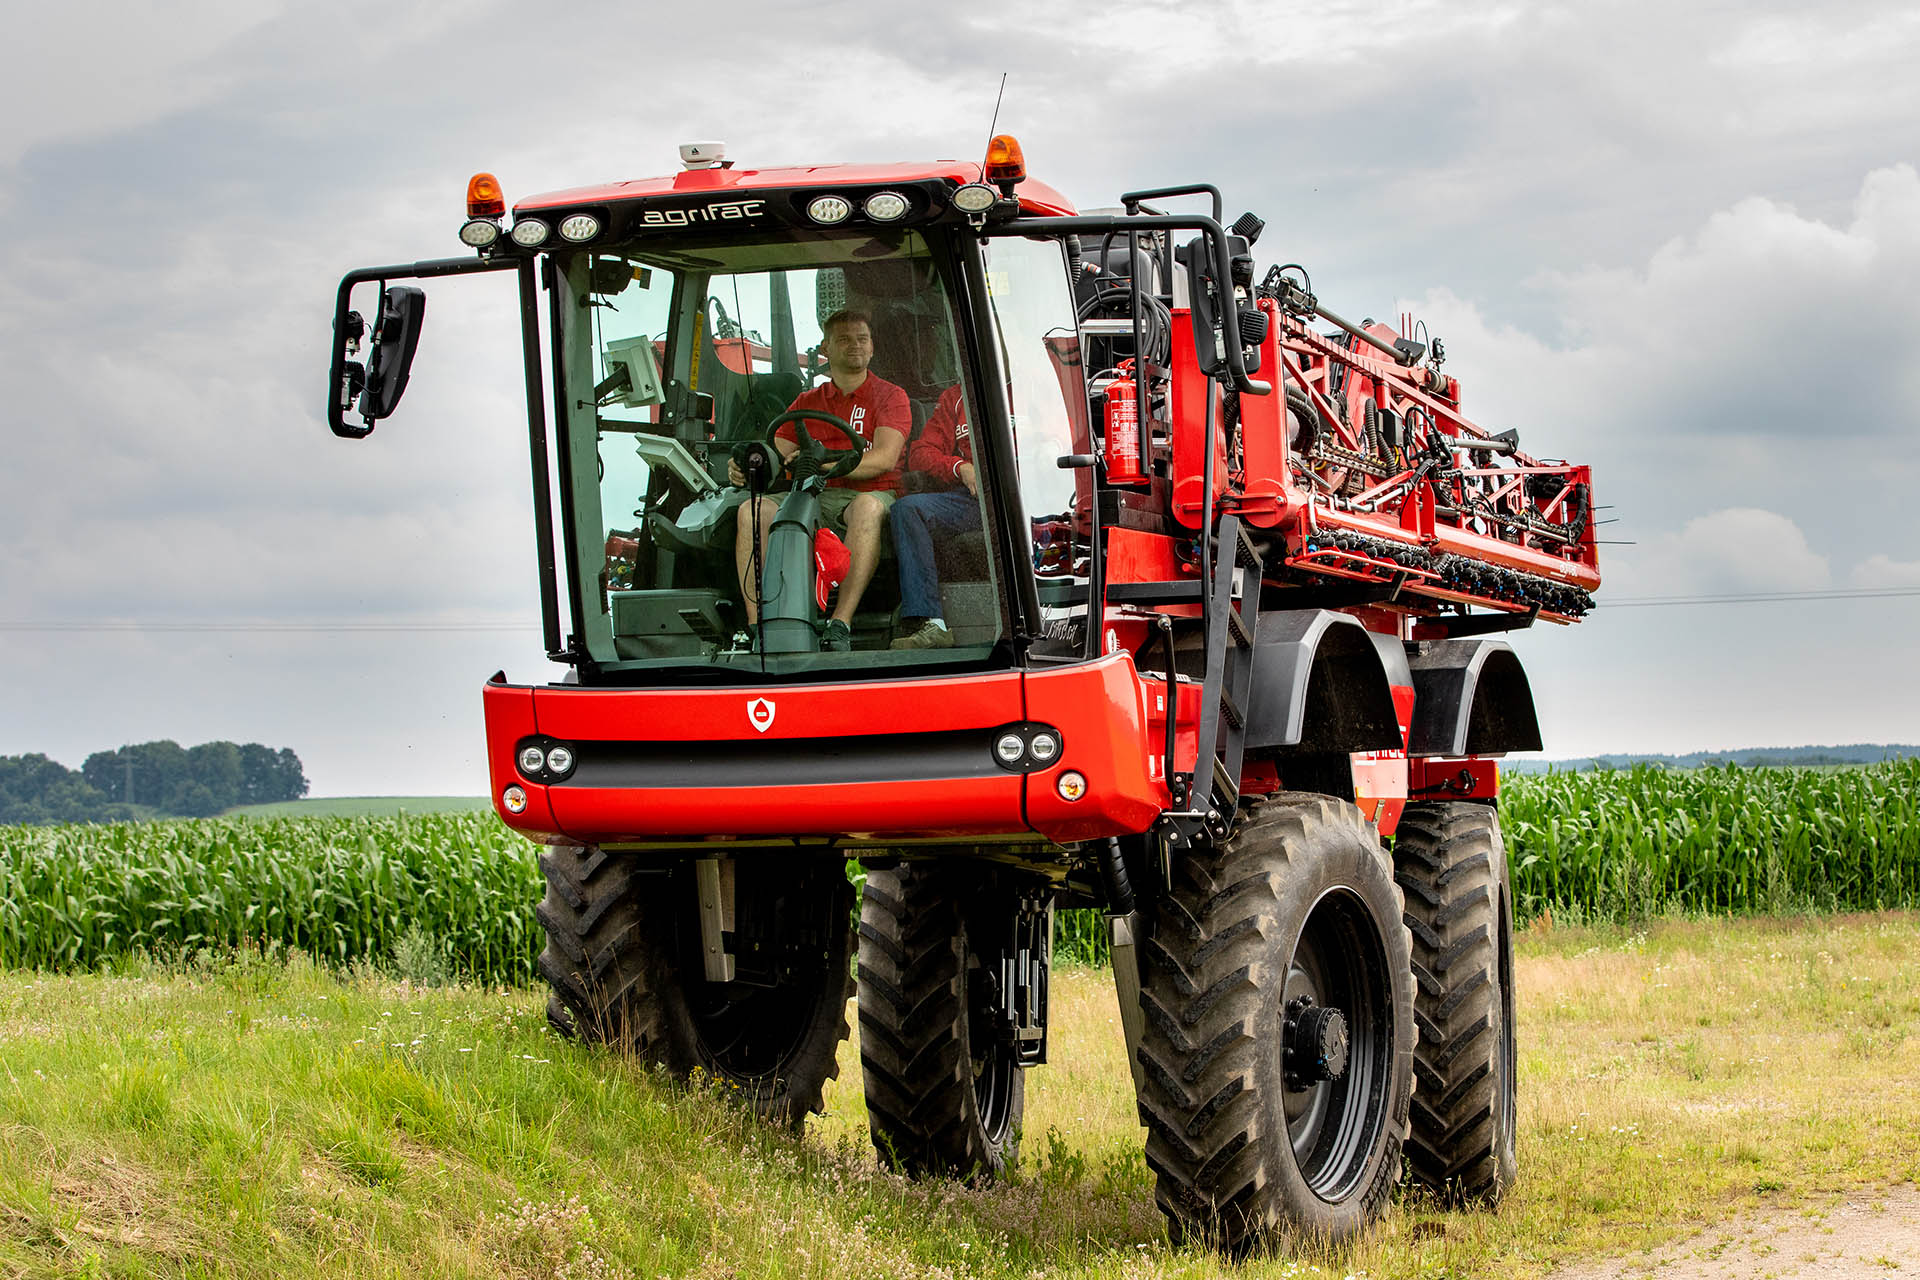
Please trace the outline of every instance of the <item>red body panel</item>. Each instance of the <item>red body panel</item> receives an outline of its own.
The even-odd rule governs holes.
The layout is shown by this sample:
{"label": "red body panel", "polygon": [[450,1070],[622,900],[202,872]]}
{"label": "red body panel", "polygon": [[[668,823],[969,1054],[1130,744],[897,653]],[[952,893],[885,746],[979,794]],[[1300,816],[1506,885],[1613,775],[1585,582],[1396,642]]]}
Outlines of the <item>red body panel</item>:
{"label": "red body panel", "polygon": [[[775,687],[674,690],[587,689],[559,686],[540,687],[533,692],[539,731],[566,740],[673,742],[834,738],[887,733],[928,732],[999,725],[1022,719],[1021,676],[1017,671],[957,679],[843,682]],[[748,714],[749,703],[771,699],[775,710],[765,730],[759,730]]]}
{"label": "red body panel", "polygon": [[1410,734],[1415,698],[1412,685],[1392,685],[1391,692],[1402,745],[1397,749],[1353,753],[1352,768],[1356,803],[1376,825],[1383,836],[1391,836],[1396,829],[1409,795],[1410,779],[1409,760],[1405,750]]}
{"label": "red body panel", "polygon": [[1216,514],[1229,480],[1219,387],[1200,372],[1189,310],[1173,309],[1171,374],[1173,379],[1172,432],[1172,511],[1177,522],[1190,528],[1199,528],[1204,517],[1206,499],[1204,487],[1207,444],[1204,440],[1208,397],[1214,400],[1212,417],[1214,429],[1211,445],[1214,451],[1213,496]]}
{"label": "red body panel", "polygon": [[[689,169],[668,177],[654,177],[536,194],[515,202],[515,213],[660,196],[807,188],[830,190],[837,185],[865,186],[944,179],[960,184],[983,182],[981,165],[972,162],[950,161],[914,164],[866,165],[845,164],[751,169]],[[1030,178],[1014,188],[1025,214],[1045,216],[1072,216],[1077,210],[1063,194],[1046,184]]]}
{"label": "red body panel", "polygon": [[[1146,702],[1129,654],[1118,654],[1095,662],[1056,669],[922,680],[695,690],[641,690],[486,686],[490,772],[497,809],[505,787],[518,785],[530,799],[521,815],[499,810],[505,823],[535,839],[607,843],[674,842],[804,836],[860,842],[957,839],[1083,839],[1143,831],[1166,806],[1166,787],[1150,775],[1144,751]],[[544,785],[518,774],[514,746],[534,732],[590,751],[593,744],[741,744],[744,770],[750,745],[785,740],[837,739],[982,730],[1031,720],[1058,728],[1065,748],[1055,765],[1027,775],[990,769],[985,775],[924,780],[866,779],[791,785],[731,772],[707,786],[633,784],[612,786]],[[1089,790],[1078,802],[1060,798],[1057,779],[1069,769],[1086,777]],[[764,701],[773,704],[758,726],[748,704]]]}
{"label": "red body panel", "polygon": [[1470,799],[1488,800],[1497,796],[1499,788],[1497,762],[1491,759],[1479,757],[1455,758],[1425,757],[1411,761],[1410,783],[1412,793],[1425,799]]}
{"label": "red body panel", "polygon": [[[518,773],[514,763],[515,747],[519,740],[534,733],[534,690],[491,681],[483,689],[483,710],[486,726],[490,795],[497,813],[507,825],[537,842],[550,843],[565,840],[547,802],[546,789],[526,782]],[[528,807],[518,815],[506,811],[502,795],[508,787],[518,785],[528,795]]]}
{"label": "red body panel", "polygon": [[[1167,787],[1148,773],[1147,696],[1129,653],[1120,653],[1080,666],[1027,674],[1027,718],[1059,727],[1066,747],[1057,766],[1028,776],[1028,815],[1031,828],[1060,843],[1145,831],[1167,806]],[[1063,800],[1055,787],[1061,773],[1075,769],[1087,779],[1089,792],[1078,801]]]}

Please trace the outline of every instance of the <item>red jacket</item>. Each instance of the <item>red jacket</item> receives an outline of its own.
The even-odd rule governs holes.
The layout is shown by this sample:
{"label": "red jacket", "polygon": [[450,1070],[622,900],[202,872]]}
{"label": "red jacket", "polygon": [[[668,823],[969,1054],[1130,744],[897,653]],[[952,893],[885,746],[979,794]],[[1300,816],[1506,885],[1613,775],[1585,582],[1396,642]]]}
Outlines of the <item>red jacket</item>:
{"label": "red jacket", "polygon": [[908,469],[927,473],[954,485],[960,484],[959,469],[962,463],[974,463],[970,427],[960,385],[956,385],[943,392],[933,411],[909,449]]}

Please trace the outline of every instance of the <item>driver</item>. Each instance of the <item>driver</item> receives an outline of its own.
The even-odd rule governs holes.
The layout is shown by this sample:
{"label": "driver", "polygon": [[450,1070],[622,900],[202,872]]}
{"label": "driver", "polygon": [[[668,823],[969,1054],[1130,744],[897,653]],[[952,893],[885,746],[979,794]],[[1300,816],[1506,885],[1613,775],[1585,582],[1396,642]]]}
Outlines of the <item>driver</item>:
{"label": "driver", "polygon": [[[822,326],[830,380],[795,397],[789,410],[817,410],[842,418],[861,436],[867,448],[853,472],[830,481],[820,500],[822,522],[845,540],[852,562],[822,636],[822,650],[850,651],[852,617],[878,563],[883,520],[899,489],[901,459],[913,419],[905,390],[868,372],[874,348],[870,318],[862,312],[844,309],[828,317]],[[757,542],[761,551],[778,509],[777,499],[763,496],[740,505],[735,557],[750,633],[757,632],[759,602],[752,588],[752,555]],[[783,424],[773,440],[783,459],[790,461],[799,450],[797,428],[804,424],[811,438],[830,450],[844,449],[847,443],[839,429],[822,421]],[[741,486],[746,480],[736,461],[729,461],[729,480]]]}

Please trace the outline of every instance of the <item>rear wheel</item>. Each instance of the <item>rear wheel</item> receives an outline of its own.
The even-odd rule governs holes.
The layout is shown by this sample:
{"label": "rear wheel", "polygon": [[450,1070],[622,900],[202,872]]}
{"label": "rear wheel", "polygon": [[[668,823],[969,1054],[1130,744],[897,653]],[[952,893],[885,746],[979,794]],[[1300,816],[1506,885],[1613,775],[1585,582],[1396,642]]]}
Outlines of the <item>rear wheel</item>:
{"label": "rear wheel", "polygon": [[852,890],[841,862],[768,857],[736,859],[736,981],[706,981],[691,862],[660,870],[590,846],[549,848],[540,855],[548,889],[537,913],[548,939],[538,964],[550,984],[549,1021],[561,1033],[613,1046],[685,1079],[696,1070],[739,1088],[762,1118],[796,1126],[823,1106],[823,1085],[837,1074],[836,1048],[849,1032],[844,1009],[850,990]]}
{"label": "rear wheel", "polygon": [[1406,921],[1412,933],[1420,1037],[1415,1063],[1417,1085],[1407,1152],[1414,1179],[1451,1200],[1495,1203],[1517,1174],[1511,890],[1508,867],[1495,809],[1476,802],[1409,804],[1398,825],[1394,852],[1397,878],[1406,895]]}
{"label": "rear wheel", "polygon": [[873,1141],[884,1161],[911,1175],[957,1175],[984,1183],[1009,1171],[1016,1163],[1026,1080],[1011,1043],[997,1028],[994,976],[985,968],[985,940],[992,935],[984,914],[997,902],[970,867],[910,863],[869,872],[862,897],[858,970],[860,1041],[866,1101]]}
{"label": "rear wheel", "polygon": [[1148,1128],[1147,1159],[1175,1240],[1211,1243],[1236,1256],[1286,1234],[1333,1242],[1351,1237],[1376,1215],[1399,1176],[1400,1150],[1407,1126],[1413,1034],[1412,981],[1401,897],[1373,828],[1353,805],[1321,796],[1284,793],[1257,803],[1224,845],[1177,856],[1171,890],[1153,906],[1142,954],[1141,1118]]}

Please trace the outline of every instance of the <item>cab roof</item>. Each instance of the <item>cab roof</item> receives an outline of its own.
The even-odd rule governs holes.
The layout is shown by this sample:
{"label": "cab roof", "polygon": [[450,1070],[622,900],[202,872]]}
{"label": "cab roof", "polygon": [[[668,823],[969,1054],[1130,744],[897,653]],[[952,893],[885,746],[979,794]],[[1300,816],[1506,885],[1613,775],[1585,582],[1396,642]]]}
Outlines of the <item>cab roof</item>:
{"label": "cab roof", "polygon": [[[724,168],[688,169],[669,177],[644,178],[538,194],[514,202],[516,212],[595,204],[659,196],[800,189],[831,190],[839,186],[864,186],[946,179],[957,185],[984,181],[980,163],[941,161],[882,165],[837,164],[759,169]],[[1028,178],[1014,189],[1024,213],[1045,216],[1072,216],[1078,211],[1064,195],[1046,184]]]}

